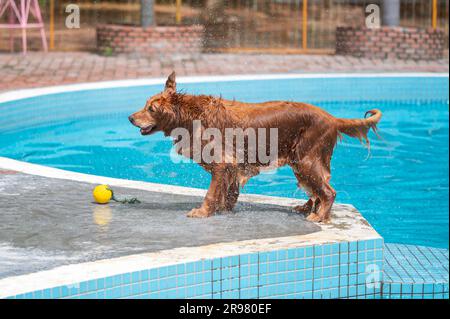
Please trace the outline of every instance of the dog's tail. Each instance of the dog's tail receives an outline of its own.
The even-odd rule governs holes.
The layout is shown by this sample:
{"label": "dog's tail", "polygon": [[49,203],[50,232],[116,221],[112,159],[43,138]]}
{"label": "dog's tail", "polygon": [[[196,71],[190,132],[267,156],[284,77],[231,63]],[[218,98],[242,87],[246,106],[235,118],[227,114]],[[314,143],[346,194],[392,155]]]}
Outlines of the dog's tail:
{"label": "dog's tail", "polygon": [[[370,143],[368,139],[367,134],[371,128],[378,137],[377,128],[377,124],[380,120],[382,116],[382,112],[377,109],[372,109],[365,113],[364,119],[347,119],[337,118],[338,128],[338,132],[345,134],[349,136],[357,138],[361,141],[364,140],[368,148],[370,149]],[[370,117],[366,118],[368,114]]]}

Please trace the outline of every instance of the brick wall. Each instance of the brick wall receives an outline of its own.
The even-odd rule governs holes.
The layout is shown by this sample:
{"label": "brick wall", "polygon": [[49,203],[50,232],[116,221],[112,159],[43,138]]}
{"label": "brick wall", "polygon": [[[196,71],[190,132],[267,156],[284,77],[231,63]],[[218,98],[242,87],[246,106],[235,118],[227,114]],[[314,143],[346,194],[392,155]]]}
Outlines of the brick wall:
{"label": "brick wall", "polygon": [[186,26],[157,26],[146,28],[133,26],[113,25],[101,25],[97,27],[97,52],[106,55],[113,54],[111,55],[121,54],[141,56],[163,56],[167,55],[185,57],[192,57],[200,54],[203,48],[203,27],[198,25]]}
{"label": "brick wall", "polygon": [[402,59],[425,60],[436,60],[444,57],[445,43],[444,32],[439,30],[414,28],[390,27],[372,28],[338,27],[336,30],[336,54],[370,58],[391,58]]}

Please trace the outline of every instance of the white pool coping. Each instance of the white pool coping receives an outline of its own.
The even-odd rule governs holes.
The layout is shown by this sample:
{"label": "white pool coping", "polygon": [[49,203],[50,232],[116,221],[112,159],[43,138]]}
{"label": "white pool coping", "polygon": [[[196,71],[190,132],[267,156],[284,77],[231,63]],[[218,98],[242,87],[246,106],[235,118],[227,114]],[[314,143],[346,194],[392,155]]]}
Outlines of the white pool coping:
{"label": "white pool coping", "polygon": [[[317,232],[305,235],[272,238],[222,243],[195,247],[183,247],[156,252],[139,254],[84,263],[61,266],[54,269],[0,279],[0,299],[28,292],[64,285],[72,285],[83,281],[147,269],[220,257],[259,252],[330,243],[375,239],[381,239],[381,237],[360,214],[352,205],[336,204],[333,209],[332,224],[320,224],[321,230]],[[0,156],[0,169],[13,171],[45,177],[97,184],[103,183],[118,187],[124,187],[148,191],[193,196],[203,196],[207,191],[200,189],[112,178],[79,173],[18,161]],[[304,201],[289,198],[243,194],[238,200],[253,203],[268,204],[292,207]]]}
{"label": "white pool coping", "polygon": [[[408,78],[415,77],[422,77],[449,78],[449,73],[416,72],[402,73],[388,73],[385,72],[381,73],[292,73],[270,74],[252,74],[232,75],[210,76],[185,76],[177,77],[177,83],[198,83],[213,82],[271,80],[278,79],[302,79],[325,78],[379,78],[383,77],[387,78],[402,77]],[[36,88],[15,90],[0,93],[0,103],[44,95],[78,91],[138,86],[164,84],[167,78],[149,78],[133,79],[80,83]]]}

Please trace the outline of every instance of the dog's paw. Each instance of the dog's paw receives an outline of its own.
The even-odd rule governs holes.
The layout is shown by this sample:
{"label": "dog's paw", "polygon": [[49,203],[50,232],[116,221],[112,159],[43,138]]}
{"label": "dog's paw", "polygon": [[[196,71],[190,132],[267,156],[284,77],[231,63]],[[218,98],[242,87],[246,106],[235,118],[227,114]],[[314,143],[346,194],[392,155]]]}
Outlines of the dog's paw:
{"label": "dog's paw", "polygon": [[305,204],[304,205],[300,205],[293,207],[293,210],[298,213],[305,215],[307,215],[311,213],[312,209],[311,205]]}
{"label": "dog's paw", "polygon": [[319,223],[320,222],[326,224],[330,222],[330,218],[324,218],[315,213],[312,213],[306,217],[306,221],[307,220],[311,222],[315,222]]}
{"label": "dog's paw", "polygon": [[210,216],[213,214],[201,208],[193,208],[187,215],[187,217],[196,218],[205,218]]}

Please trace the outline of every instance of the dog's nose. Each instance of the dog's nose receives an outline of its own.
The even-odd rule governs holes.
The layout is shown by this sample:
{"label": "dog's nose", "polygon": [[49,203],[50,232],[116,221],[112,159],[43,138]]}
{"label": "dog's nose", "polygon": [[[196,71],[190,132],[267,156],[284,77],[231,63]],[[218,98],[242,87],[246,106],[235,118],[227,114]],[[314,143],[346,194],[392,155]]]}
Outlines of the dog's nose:
{"label": "dog's nose", "polygon": [[128,118],[131,123],[134,124],[134,118],[131,116],[128,117]]}

